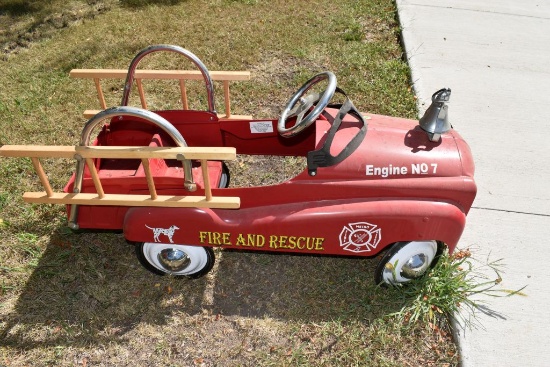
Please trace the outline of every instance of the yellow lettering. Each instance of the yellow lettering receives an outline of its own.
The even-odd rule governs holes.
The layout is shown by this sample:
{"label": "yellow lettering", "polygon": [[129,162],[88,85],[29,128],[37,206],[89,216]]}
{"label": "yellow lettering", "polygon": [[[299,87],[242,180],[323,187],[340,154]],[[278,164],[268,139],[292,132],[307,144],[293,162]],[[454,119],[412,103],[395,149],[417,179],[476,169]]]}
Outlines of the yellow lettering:
{"label": "yellow lettering", "polygon": [[322,251],[324,251],[323,244],[324,238],[316,238],[315,245],[315,250]]}
{"label": "yellow lettering", "polygon": [[230,233],[224,232],[226,233],[222,233],[222,237],[223,245],[231,245],[230,238]]}
{"label": "yellow lettering", "polygon": [[[266,244],[266,239],[263,235],[259,234],[245,234],[240,233],[237,237],[236,241],[235,246],[254,247],[262,247]],[[275,237],[275,239],[270,239],[270,247],[276,248],[276,235],[271,237]]]}
{"label": "yellow lettering", "polygon": [[265,243],[265,237],[263,235],[259,234],[258,234],[256,238],[256,247],[263,247]]}
{"label": "yellow lettering", "polygon": [[221,233],[217,232],[213,232],[212,235],[212,239],[211,244],[216,245],[221,245]]}
{"label": "yellow lettering", "polygon": [[[211,245],[239,246],[250,247],[256,247],[260,248],[265,246],[267,240],[264,235],[251,233],[247,234],[239,233],[234,244],[231,242],[231,233],[227,232],[219,232],[199,231],[199,243],[207,243]],[[296,249],[314,251],[324,251],[324,242],[325,238],[309,237],[301,237],[281,235],[270,235],[268,240],[270,249],[287,249],[292,250]]]}
{"label": "yellow lettering", "polygon": [[307,237],[306,246],[308,250],[313,250],[314,246],[314,243],[312,238],[311,237]]}
{"label": "yellow lettering", "polygon": [[269,247],[272,248],[277,249],[277,236],[273,235],[271,235],[269,239]]}
{"label": "yellow lettering", "polygon": [[247,237],[247,245],[253,247],[255,247],[256,237],[258,235],[252,234],[248,234]]}
{"label": "yellow lettering", "polygon": [[295,249],[296,247],[296,237],[294,236],[290,236],[288,239],[289,245],[289,249]]}
{"label": "yellow lettering", "polygon": [[245,245],[245,241],[243,235],[241,234],[239,234],[237,238],[236,246],[240,246]]}

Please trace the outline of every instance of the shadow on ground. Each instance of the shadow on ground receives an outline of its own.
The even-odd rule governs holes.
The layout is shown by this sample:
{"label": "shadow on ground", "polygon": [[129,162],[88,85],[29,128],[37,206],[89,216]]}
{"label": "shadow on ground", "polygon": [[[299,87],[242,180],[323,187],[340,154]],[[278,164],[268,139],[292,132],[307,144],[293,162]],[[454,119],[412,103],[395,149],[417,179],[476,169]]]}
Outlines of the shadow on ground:
{"label": "shadow on ground", "polygon": [[120,3],[124,6],[130,8],[139,8],[151,5],[161,6],[170,5],[175,5],[188,0],[120,0]]}
{"label": "shadow on ground", "polygon": [[4,3],[0,4],[0,14],[3,14],[11,16],[20,16],[26,14],[30,14],[35,13],[41,11],[44,6],[43,2],[32,2],[24,1],[20,0],[20,1],[14,0],[16,1],[8,1]]}
{"label": "shadow on ground", "polygon": [[[224,251],[217,251],[218,260],[213,272],[207,276],[196,280],[179,279],[153,275],[141,267],[135,258],[133,246],[126,243],[122,235],[101,233],[71,234],[60,228],[52,238],[38,264],[9,312],[3,316],[0,338],[5,345],[23,349],[63,345],[80,346],[126,342],[135,334],[134,329],[149,325],[161,330],[173,328],[174,323],[179,324],[204,317],[223,318],[227,320],[248,319],[308,322],[320,322],[332,320],[353,321],[371,321],[396,310],[397,304],[388,300],[387,292],[374,286],[372,276],[376,260],[326,257],[275,255]],[[187,333],[195,327],[200,328],[200,322],[196,326],[188,325]]]}

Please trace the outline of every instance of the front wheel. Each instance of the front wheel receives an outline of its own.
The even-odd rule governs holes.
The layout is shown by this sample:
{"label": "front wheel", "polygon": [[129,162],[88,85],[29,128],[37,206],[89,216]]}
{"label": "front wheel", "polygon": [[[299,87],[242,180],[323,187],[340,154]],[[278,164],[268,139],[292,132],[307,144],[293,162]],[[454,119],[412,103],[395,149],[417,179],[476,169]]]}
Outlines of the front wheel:
{"label": "front wheel", "polygon": [[213,267],[215,260],[214,251],[210,248],[206,247],[183,245],[145,242],[136,244],[136,254],[141,264],[150,271],[158,275],[163,275],[170,274],[174,276],[184,276],[190,278],[198,278],[208,273]]}
{"label": "front wheel", "polygon": [[435,241],[411,241],[409,242],[397,242],[384,254],[377,267],[375,273],[375,280],[376,284],[402,284],[421,277],[434,265],[438,254],[438,243]]}

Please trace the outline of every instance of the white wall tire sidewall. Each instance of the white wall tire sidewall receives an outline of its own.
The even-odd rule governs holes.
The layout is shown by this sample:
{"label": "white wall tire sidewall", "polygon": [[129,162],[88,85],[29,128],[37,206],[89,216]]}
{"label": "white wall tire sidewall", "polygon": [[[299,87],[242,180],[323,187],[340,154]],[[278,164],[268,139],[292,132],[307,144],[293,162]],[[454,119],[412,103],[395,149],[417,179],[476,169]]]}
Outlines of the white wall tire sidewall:
{"label": "white wall tire sidewall", "polygon": [[[202,247],[176,244],[169,244],[145,242],[143,245],[143,255],[147,262],[160,271],[169,274],[177,276],[186,276],[191,275],[200,271],[207,265],[208,259],[208,254]],[[189,266],[182,270],[177,272],[170,272],[161,265],[158,259],[158,255],[163,249],[174,248],[183,251],[189,256],[190,262]]]}
{"label": "white wall tire sidewall", "polygon": [[[382,278],[384,283],[390,284],[403,283],[410,281],[410,279],[401,276],[401,270],[403,265],[413,256],[421,253],[426,255],[428,263],[432,264],[437,254],[438,246],[436,241],[410,241],[402,248],[392,255],[390,259],[386,262],[396,266],[395,267],[394,271],[384,267]],[[395,273],[395,279],[393,278]]]}

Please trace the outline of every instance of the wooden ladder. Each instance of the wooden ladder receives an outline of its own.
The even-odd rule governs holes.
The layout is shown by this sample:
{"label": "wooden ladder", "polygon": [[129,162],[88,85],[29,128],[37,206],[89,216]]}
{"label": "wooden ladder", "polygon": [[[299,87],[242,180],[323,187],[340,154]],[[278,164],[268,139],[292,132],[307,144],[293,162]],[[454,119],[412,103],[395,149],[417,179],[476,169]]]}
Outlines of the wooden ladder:
{"label": "wooden ladder", "polygon": [[[40,180],[45,190],[41,192],[25,192],[23,198],[25,202],[33,203],[92,205],[157,207],[190,207],[236,209],[240,207],[240,197],[224,197],[212,196],[211,185],[208,172],[207,160],[236,160],[236,149],[229,147],[143,147],[111,146],[43,146],[21,145],[5,145],[0,148],[0,156],[11,157],[29,157]],[[149,167],[150,158],[188,160],[200,160],[204,183],[204,195],[192,195],[180,196],[158,195],[155,186],[154,180]],[[138,159],[142,161],[149,190],[149,195],[127,194],[108,194],[104,192],[97,170],[94,163],[93,158]],[[40,162],[39,158],[67,158],[84,159],[89,170],[97,193],[74,193],[54,192]]]}
{"label": "wooden ladder", "polygon": [[[203,77],[200,71],[196,70],[187,71],[181,70],[136,70],[135,77],[142,109],[148,109],[147,103],[143,86],[142,80],[147,79],[169,79],[178,80],[181,94],[182,106],[184,110],[189,110],[185,80],[202,80]],[[101,108],[106,110],[107,106],[101,84],[101,79],[125,79],[127,75],[127,70],[123,69],[74,69],[69,73],[70,77],[75,78],[93,79]],[[250,71],[209,71],[210,75],[213,81],[223,81],[225,114],[218,114],[219,118],[224,119],[252,119],[252,116],[238,115],[232,115],[229,90],[229,81],[239,81],[250,80]],[[99,110],[84,110],[84,117],[89,118],[100,112]]]}

